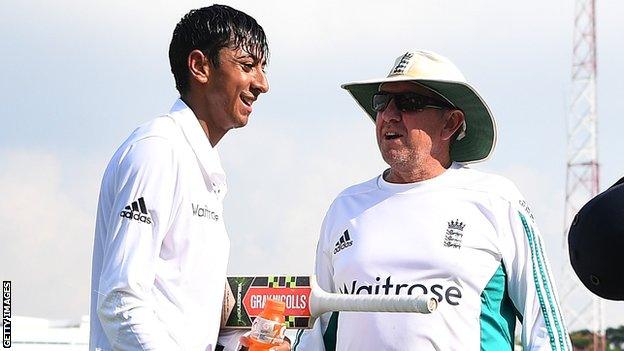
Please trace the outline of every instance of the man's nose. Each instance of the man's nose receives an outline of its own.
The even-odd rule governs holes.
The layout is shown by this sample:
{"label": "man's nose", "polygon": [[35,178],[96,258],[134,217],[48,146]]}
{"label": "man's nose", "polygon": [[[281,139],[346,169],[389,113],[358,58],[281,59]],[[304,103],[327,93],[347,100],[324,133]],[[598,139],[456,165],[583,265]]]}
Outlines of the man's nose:
{"label": "man's nose", "polygon": [[263,93],[267,93],[269,90],[269,86],[268,79],[265,72],[262,70],[258,69],[257,72],[252,81],[252,86],[251,88],[257,92],[257,94]]}
{"label": "man's nose", "polygon": [[400,121],[401,119],[401,111],[397,108],[393,98],[388,104],[384,110],[378,113],[378,118],[381,117],[385,122],[396,121]]}

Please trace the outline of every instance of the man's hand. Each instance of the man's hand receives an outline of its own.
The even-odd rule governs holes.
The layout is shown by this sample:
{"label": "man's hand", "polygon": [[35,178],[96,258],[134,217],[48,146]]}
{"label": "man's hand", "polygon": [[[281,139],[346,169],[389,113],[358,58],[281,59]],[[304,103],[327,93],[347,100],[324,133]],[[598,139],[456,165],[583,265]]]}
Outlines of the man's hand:
{"label": "man's hand", "polygon": [[[290,341],[291,340],[286,337],[284,337],[284,341],[279,345],[274,346],[269,350],[274,351],[290,351],[291,349]],[[249,341],[248,333],[246,334],[240,338],[240,343],[243,347],[240,349],[243,351],[248,351]]]}

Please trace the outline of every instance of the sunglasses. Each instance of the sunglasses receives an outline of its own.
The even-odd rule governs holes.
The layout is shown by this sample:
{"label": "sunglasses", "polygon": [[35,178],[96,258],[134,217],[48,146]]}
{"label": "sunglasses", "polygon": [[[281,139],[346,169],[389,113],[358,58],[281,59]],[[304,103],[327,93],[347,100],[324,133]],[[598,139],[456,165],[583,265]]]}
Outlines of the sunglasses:
{"label": "sunglasses", "polygon": [[406,93],[397,93],[377,92],[372,99],[372,107],[374,111],[379,112],[384,111],[392,99],[393,99],[398,110],[404,112],[421,110],[425,108],[433,108],[437,109],[454,108],[451,105],[442,101],[415,93],[408,92]]}

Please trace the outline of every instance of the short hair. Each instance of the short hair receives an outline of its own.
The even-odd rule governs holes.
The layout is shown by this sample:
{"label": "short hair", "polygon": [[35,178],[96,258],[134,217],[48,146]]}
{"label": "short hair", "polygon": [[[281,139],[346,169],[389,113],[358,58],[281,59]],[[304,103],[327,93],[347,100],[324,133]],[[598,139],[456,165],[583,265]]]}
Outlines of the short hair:
{"label": "short hair", "polygon": [[171,69],[175,79],[176,87],[181,96],[188,92],[189,86],[189,73],[187,65],[188,55],[194,50],[201,50],[215,67],[219,67],[219,53],[222,48],[243,49],[260,60],[268,59],[269,52],[265,34],[263,28],[249,15],[225,5],[216,5],[193,10],[183,16],[174,30],[169,49],[169,57]]}

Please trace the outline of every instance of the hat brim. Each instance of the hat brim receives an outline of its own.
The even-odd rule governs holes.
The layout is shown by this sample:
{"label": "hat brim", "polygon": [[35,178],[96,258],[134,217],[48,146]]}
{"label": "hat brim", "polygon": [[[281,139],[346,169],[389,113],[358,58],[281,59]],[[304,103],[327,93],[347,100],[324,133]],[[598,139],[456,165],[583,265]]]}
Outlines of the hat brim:
{"label": "hat brim", "polygon": [[471,163],[485,161],[490,157],[494,149],[497,139],[495,120],[489,108],[473,87],[463,82],[451,81],[415,79],[413,77],[397,76],[386,78],[342,84],[341,87],[349,92],[359,105],[374,122],[377,114],[372,108],[372,97],[379,89],[380,84],[390,82],[410,81],[418,83],[444,97],[455,106],[463,111],[465,115],[466,129],[465,137],[454,142],[451,152],[451,159],[458,162]]}

